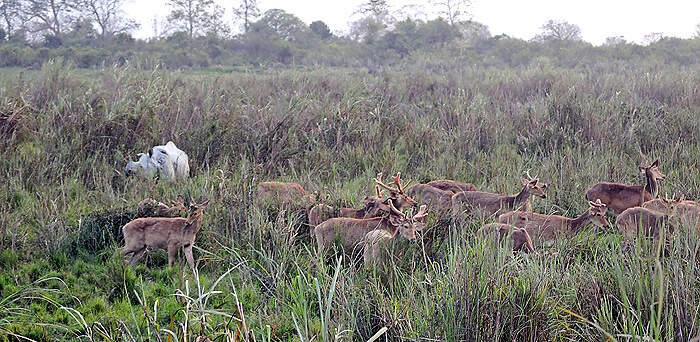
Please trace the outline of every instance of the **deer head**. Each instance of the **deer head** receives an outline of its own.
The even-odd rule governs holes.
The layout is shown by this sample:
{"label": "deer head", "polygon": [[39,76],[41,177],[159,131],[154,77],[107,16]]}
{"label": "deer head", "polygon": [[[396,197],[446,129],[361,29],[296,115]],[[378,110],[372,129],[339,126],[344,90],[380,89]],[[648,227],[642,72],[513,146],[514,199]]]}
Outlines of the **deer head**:
{"label": "deer head", "polygon": [[207,200],[202,203],[198,204],[190,197],[190,201],[187,219],[187,227],[193,224],[197,221],[201,219],[204,209],[209,205],[209,200]]}
{"label": "deer head", "polygon": [[389,191],[390,198],[392,202],[399,208],[408,207],[412,207],[417,206],[417,202],[405,193],[405,190],[411,182],[410,181],[406,184],[402,186],[400,176],[401,178],[401,174],[399,171],[395,177],[394,175],[392,184],[396,185],[396,187],[392,187],[383,183],[382,178],[382,173],[379,173],[374,180],[377,185]]}
{"label": "deer head", "polygon": [[592,221],[596,226],[601,227],[609,227],[610,225],[605,216],[607,209],[605,204],[601,203],[600,199],[597,199],[596,202],[590,201],[588,202],[590,207],[589,207],[588,211]]}
{"label": "deer head", "polygon": [[390,208],[387,202],[390,200],[384,201],[382,199],[382,195],[384,191],[380,189],[379,185],[375,185],[375,188],[377,196],[367,196],[364,198],[365,208],[365,214],[364,218],[368,218],[376,216],[379,211],[390,212]]}
{"label": "deer head", "polygon": [[666,176],[662,173],[660,171],[658,168],[658,160],[657,160],[648,167],[643,166],[639,166],[639,170],[643,175],[647,175],[648,173],[656,180],[664,180]]}
{"label": "deer head", "polygon": [[425,227],[424,220],[427,216],[426,212],[427,206],[425,205],[421,206],[419,212],[411,218],[409,218],[394,206],[391,200],[388,201],[390,210],[389,219],[389,223],[396,229],[398,234],[412,242],[415,242],[416,238],[415,232],[421,230]]}
{"label": "deer head", "polygon": [[534,178],[530,176],[529,171],[526,171],[527,179],[521,177],[521,181],[524,186],[527,186],[532,194],[542,198],[546,198],[546,194],[545,191],[547,187],[547,184],[539,181],[538,177],[536,175]]}

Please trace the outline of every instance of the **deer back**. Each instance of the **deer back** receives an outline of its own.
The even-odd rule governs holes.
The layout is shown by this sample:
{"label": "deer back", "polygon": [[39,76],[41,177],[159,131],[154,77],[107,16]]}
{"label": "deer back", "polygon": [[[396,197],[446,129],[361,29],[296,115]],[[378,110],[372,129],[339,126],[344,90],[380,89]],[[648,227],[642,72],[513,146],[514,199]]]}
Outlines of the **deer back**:
{"label": "deer back", "polygon": [[477,191],[476,187],[471,183],[464,183],[452,180],[434,180],[427,183],[429,185],[442,190],[449,191],[456,193],[464,191]]}

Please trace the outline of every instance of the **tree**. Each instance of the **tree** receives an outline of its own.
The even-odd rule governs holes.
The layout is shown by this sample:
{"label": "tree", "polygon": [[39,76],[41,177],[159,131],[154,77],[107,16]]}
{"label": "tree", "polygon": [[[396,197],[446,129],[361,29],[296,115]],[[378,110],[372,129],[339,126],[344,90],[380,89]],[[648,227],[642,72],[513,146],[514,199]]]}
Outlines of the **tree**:
{"label": "tree", "polygon": [[478,22],[474,21],[469,21],[459,25],[458,24],[462,37],[467,41],[473,43],[488,40],[491,36],[488,26]]}
{"label": "tree", "polygon": [[700,23],[698,23],[695,28],[694,38],[700,38]]}
{"label": "tree", "polygon": [[612,46],[616,45],[625,44],[627,43],[627,40],[623,37],[625,36],[614,36],[610,37],[607,37],[604,42],[603,45],[608,46]]}
{"label": "tree", "polygon": [[663,39],[664,37],[663,33],[659,32],[652,32],[644,36],[644,41],[648,44],[652,44],[657,42]]}
{"label": "tree", "polygon": [[233,14],[235,18],[239,21],[243,21],[244,32],[247,32],[253,19],[257,18],[260,14],[260,11],[258,7],[257,0],[236,0],[240,1],[240,5],[233,8]]}
{"label": "tree", "polygon": [[543,42],[556,40],[563,41],[582,41],[581,31],[578,25],[572,24],[562,20],[548,20],[541,28],[542,32],[533,39],[536,41]]}
{"label": "tree", "polygon": [[21,11],[21,5],[20,1],[16,0],[0,0],[0,15],[4,25],[3,31],[8,39],[12,37],[13,33],[17,30],[17,27],[23,25],[26,21]]}
{"label": "tree", "polygon": [[382,18],[388,15],[389,8],[388,5],[387,0],[368,0],[361,4],[356,12],[364,15],[368,14],[377,18]]}
{"label": "tree", "polygon": [[74,2],[67,0],[25,0],[25,4],[21,8],[24,13],[34,22],[34,27],[33,32],[38,33],[48,33],[59,39],[63,33],[63,28],[70,25],[75,19],[76,10]]}
{"label": "tree", "polygon": [[309,27],[311,31],[323,40],[325,40],[333,36],[328,26],[322,21],[318,20],[311,23]]}
{"label": "tree", "polygon": [[99,26],[99,36],[103,39],[119,33],[123,33],[138,28],[139,24],[134,20],[126,17],[126,13],[122,10],[122,6],[125,0],[79,0],[80,7],[84,14]]}
{"label": "tree", "polygon": [[180,29],[187,33],[187,35],[191,40],[196,35],[200,35],[212,30],[216,30],[218,25],[221,25],[220,19],[223,11],[220,7],[215,4],[214,0],[168,0],[168,4],[171,9],[171,11],[167,18],[170,23],[176,28]]}
{"label": "tree", "polygon": [[309,29],[303,21],[294,15],[283,10],[279,9],[270,9],[264,13],[263,17],[253,25],[253,29],[259,32],[264,32],[272,34],[283,40],[292,41],[299,41],[303,39],[303,35],[309,31]]}
{"label": "tree", "polygon": [[470,17],[469,9],[471,5],[471,0],[432,0],[432,4],[438,8],[438,14],[450,23],[450,25],[455,25],[462,22],[468,21]]}

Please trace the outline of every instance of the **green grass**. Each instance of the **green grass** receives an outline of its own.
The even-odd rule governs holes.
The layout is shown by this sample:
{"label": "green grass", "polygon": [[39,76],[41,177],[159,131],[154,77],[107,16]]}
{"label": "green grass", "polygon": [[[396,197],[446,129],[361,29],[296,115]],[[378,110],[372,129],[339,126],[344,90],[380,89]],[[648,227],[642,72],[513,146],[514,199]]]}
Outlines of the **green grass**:
{"label": "green grass", "polygon": [[[280,213],[277,207],[256,205],[255,185],[262,180],[294,181],[329,198],[333,205],[357,206],[372,189],[372,176],[398,172],[417,181],[446,178],[472,182],[481,190],[506,193],[518,192],[519,177],[527,170],[549,184],[547,199],[533,199],[534,210],[573,217],[585,209],[584,190],[600,180],[641,183],[637,165],[658,159],[667,179],[661,184],[661,194],[700,198],[700,102],[698,69],[623,65],[612,73],[606,69],[577,70],[542,67],[511,69],[466,68],[443,73],[412,70],[385,70],[375,74],[349,69],[284,70],[253,73],[218,71],[194,74],[125,68],[80,71],[58,62],[36,71],[0,70],[0,113],[18,113],[0,126],[0,340],[110,340],[193,341],[202,334],[214,339],[297,340],[374,339],[503,340],[688,340],[699,335],[700,277],[698,237],[693,233],[678,234],[663,252],[644,240],[626,252],[615,229],[589,229],[574,238],[539,247],[536,255],[516,254],[474,236],[482,222],[441,223],[433,216],[418,244],[397,241],[389,263],[376,271],[366,270],[357,254],[317,256],[302,211]],[[121,224],[138,215],[135,205],[146,196],[162,200],[179,195],[212,201],[197,239],[198,275],[194,275],[179,256],[177,265],[168,269],[165,251],[150,251],[134,269],[127,267],[118,253]],[[171,139],[190,156],[191,179],[176,184],[124,178],[127,159]]]}

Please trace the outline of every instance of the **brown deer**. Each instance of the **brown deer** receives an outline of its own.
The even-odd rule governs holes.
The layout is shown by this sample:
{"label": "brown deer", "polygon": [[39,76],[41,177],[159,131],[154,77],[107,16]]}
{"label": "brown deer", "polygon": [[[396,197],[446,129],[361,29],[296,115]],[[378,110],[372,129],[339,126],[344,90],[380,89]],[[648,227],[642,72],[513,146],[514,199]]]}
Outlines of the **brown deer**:
{"label": "brown deer", "polygon": [[527,230],[531,237],[538,241],[552,240],[561,235],[571,236],[580,231],[590,223],[600,227],[609,227],[609,222],[605,219],[606,205],[598,201],[595,202],[589,201],[589,208],[582,214],[575,218],[569,218],[558,215],[550,215],[518,211],[513,211],[499,216],[498,222],[510,224]]}
{"label": "brown deer", "polygon": [[269,182],[260,182],[257,187],[257,200],[261,203],[276,203],[285,208],[307,208],[313,204],[316,200],[316,194],[307,194],[307,193],[302,186],[296,183],[287,183],[283,182],[269,181]]}
{"label": "brown deer", "polygon": [[534,253],[534,247],[531,238],[526,229],[513,226],[513,225],[502,223],[491,223],[483,226],[477,233],[478,236],[485,237],[498,233],[499,242],[501,241],[510,234],[511,245],[512,251],[521,251],[529,253]]}
{"label": "brown deer", "polygon": [[406,190],[406,194],[412,198],[423,204],[425,204],[433,208],[438,212],[442,214],[449,214],[451,206],[451,199],[454,194],[451,190],[445,190],[426,184],[417,184],[412,186]]}
{"label": "brown deer", "polygon": [[594,201],[600,199],[602,203],[606,204],[608,208],[618,213],[620,213],[629,208],[633,207],[640,206],[645,202],[653,199],[657,197],[659,188],[658,183],[659,180],[664,180],[666,176],[658,170],[658,159],[654,163],[647,167],[641,166],[638,168],[646,178],[646,186],[636,185],[626,185],[617,183],[603,182],[596,184],[587,190],[586,197],[589,201]]}
{"label": "brown deer", "polygon": [[382,195],[383,191],[380,190],[378,184],[375,188],[377,195],[375,196],[366,196],[363,201],[365,205],[362,209],[344,208],[337,208],[324,204],[319,204],[313,207],[308,213],[309,224],[314,227],[322,222],[334,217],[345,217],[362,219],[376,216],[381,211],[389,212],[388,200],[383,200]]}
{"label": "brown deer", "polygon": [[425,225],[423,222],[426,216],[426,206],[422,205],[418,213],[409,219],[404,214],[397,210],[391,209],[399,218],[399,225],[393,225],[390,229],[380,228],[372,230],[365,234],[363,241],[364,247],[363,258],[366,267],[375,266],[384,262],[382,252],[385,248],[386,244],[400,236],[408,239],[413,242],[415,239],[415,231],[423,229]]}
{"label": "brown deer", "polygon": [[529,180],[521,177],[523,187],[519,193],[511,196],[499,194],[476,191],[460,192],[452,196],[451,200],[451,204],[454,217],[459,217],[464,213],[470,214],[476,212],[484,216],[496,216],[501,213],[521,208],[527,211],[532,211],[529,198],[531,194],[535,195],[542,198],[546,198],[546,191],[547,184],[539,181],[537,178],[531,178],[528,173]]}
{"label": "brown deer", "polygon": [[700,206],[696,201],[682,200],[676,200],[665,198],[658,198],[646,202],[641,206],[644,208],[669,214],[675,211],[675,215],[679,217],[681,224],[688,224],[697,228],[695,229],[700,229]]}
{"label": "brown deer", "polygon": [[411,241],[415,241],[415,232],[422,229],[425,226],[417,221],[422,221],[425,217],[425,205],[413,219],[409,219],[393,205],[393,203],[390,199],[388,202],[390,210],[389,214],[385,216],[365,219],[347,218],[331,218],[318,225],[314,230],[314,234],[318,243],[319,251],[322,251],[331,246],[336,238],[339,238],[342,245],[345,250],[352,250],[362,242],[368,232],[377,229],[387,230],[393,236],[399,235]]}
{"label": "brown deer", "polygon": [[401,181],[401,174],[399,171],[396,176],[392,176],[393,180],[392,184],[396,185],[396,187],[391,187],[383,183],[382,178],[382,173],[379,173],[374,180],[376,184],[389,191],[389,197],[396,208],[401,209],[408,207],[413,207],[417,206],[417,202],[405,193],[406,188],[410,185],[411,181],[406,184],[402,186]]}
{"label": "brown deer", "polygon": [[198,205],[191,199],[187,218],[156,218],[152,217],[146,218],[139,218],[131,221],[122,228],[125,244],[123,251],[125,255],[132,254],[129,264],[133,267],[145,252],[148,246],[161,249],[167,249],[168,253],[168,265],[172,266],[175,257],[179,248],[184,247],[184,252],[188,265],[194,269],[194,261],[192,253],[192,249],[196,235],[201,230],[203,211],[209,204],[208,200]]}
{"label": "brown deer", "polygon": [[672,217],[675,213],[677,204],[671,203],[667,208],[666,212],[657,211],[641,207],[634,207],[624,210],[617,218],[615,223],[618,230],[623,236],[623,240],[627,245],[639,233],[640,235],[657,239],[662,228],[666,227],[668,232],[672,233],[675,229],[677,222],[673,222]]}
{"label": "brown deer", "polygon": [[456,193],[464,191],[477,191],[476,187],[471,183],[464,183],[452,180],[434,180],[427,183],[429,185],[442,190],[449,191]]}
{"label": "brown deer", "polygon": [[163,203],[150,198],[147,198],[143,200],[138,204],[137,209],[141,211],[148,210],[152,210],[156,217],[169,217],[178,216],[182,213],[186,211],[186,207],[184,202],[184,198],[178,194],[177,201],[173,200],[169,200],[171,207]]}

